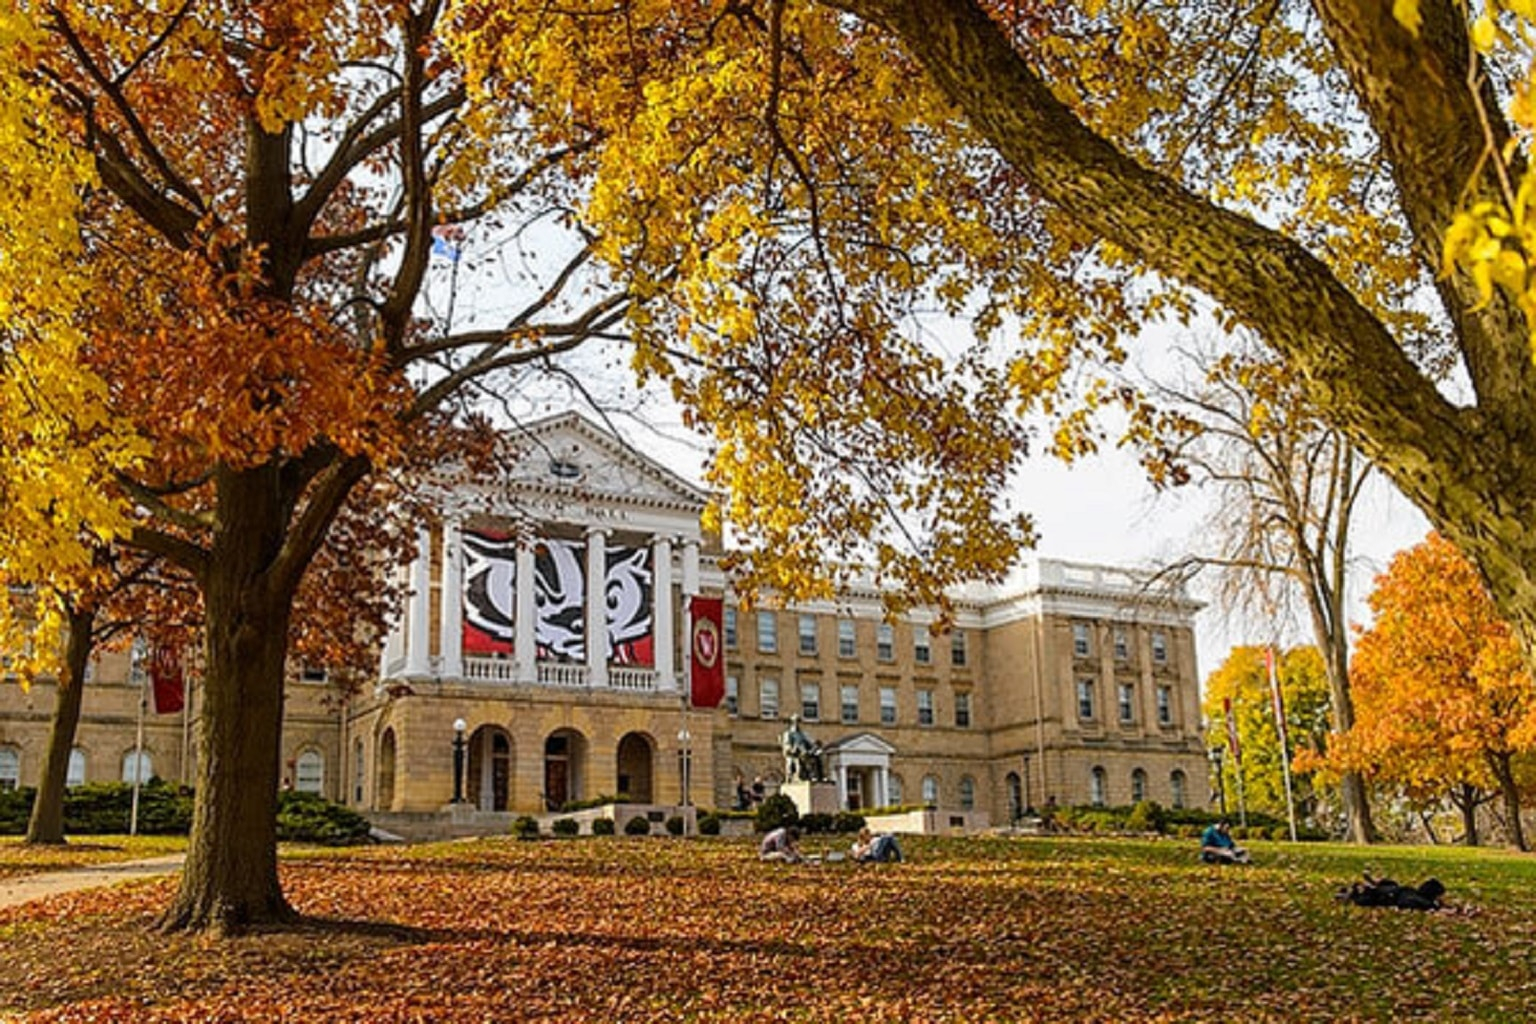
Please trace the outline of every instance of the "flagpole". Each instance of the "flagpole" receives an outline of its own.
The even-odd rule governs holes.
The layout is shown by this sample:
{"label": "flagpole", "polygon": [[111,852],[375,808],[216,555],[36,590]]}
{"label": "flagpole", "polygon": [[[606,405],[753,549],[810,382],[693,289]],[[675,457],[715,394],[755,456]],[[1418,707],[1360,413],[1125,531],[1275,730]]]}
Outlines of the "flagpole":
{"label": "flagpole", "polygon": [[679,736],[680,740],[682,801],[684,809],[683,819],[685,828],[684,834],[688,834],[689,817],[687,811],[691,803],[691,733],[689,727],[689,714],[691,706],[691,697],[693,632],[691,594],[684,593],[682,597],[683,603],[683,631],[685,640],[682,661],[681,702],[681,717],[682,725]]}
{"label": "flagpole", "polygon": [[1267,653],[1269,679],[1281,756],[1288,817],[1289,836],[1292,842],[1297,842],[1297,831],[1288,745],[1288,741],[1282,694],[1279,683],[1277,667],[1278,658],[1275,646],[1271,645]]}

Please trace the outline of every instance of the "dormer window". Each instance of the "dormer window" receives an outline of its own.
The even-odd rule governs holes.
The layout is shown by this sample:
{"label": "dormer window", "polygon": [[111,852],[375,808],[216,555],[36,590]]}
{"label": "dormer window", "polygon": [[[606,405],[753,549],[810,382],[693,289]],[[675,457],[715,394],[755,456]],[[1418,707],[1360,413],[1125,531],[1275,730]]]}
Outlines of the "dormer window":
{"label": "dormer window", "polygon": [[579,479],[581,475],[581,469],[579,465],[572,461],[561,459],[552,459],[549,465],[550,476],[560,480],[572,480]]}

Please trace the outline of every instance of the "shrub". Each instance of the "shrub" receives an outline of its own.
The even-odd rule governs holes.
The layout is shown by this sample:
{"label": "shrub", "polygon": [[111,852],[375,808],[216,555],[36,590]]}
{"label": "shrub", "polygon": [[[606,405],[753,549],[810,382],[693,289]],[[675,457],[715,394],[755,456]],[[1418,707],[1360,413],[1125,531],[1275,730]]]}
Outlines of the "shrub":
{"label": "shrub", "polygon": [[634,802],[628,794],[620,793],[615,795],[600,795],[590,798],[567,801],[561,804],[558,810],[565,813],[594,808],[610,804]]}
{"label": "shrub", "polygon": [[757,832],[766,833],[781,827],[798,823],[799,819],[798,811],[793,801],[787,795],[780,793],[766,798],[759,807],[756,815],[755,828]]}
{"label": "shrub", "polygon": [[1128,831],[1137,832],[1153,832],[1162,833],[1166,831],[1166,817],[1162,807],[1154,801],[1142,800],[1133,807],[1126,820],[1125,826]]}
{"label": "shrub", "polygon": [[540,834],[539,824],[536,818],[528,815],[521,815],[512,822],[512,834],[519,839],[526,840],[531,840],[539,838]]}
{"label": "shrub", "polygon": [[609,818],[600,818],[592,820],[590,828],[592,836],[611,836],[615,834],[615,824],[613,819]]}
{"label": "shrub", "polygon": [[564,817],[555,820],[551,826],[552,833],[557,836],[569,837],[578,835],[580,830],[578,822],[574,818]]}
{"label": "shrub", "polygon": [[[334,846],[359,844],[369,841],[370,823],[355,811],[325,799],[317,794],[285,791],[279,794],[277,817],[277,836],[279,840],[314,843]],[[140,824],[143,831],[143,806],[141,793],[141,809]]]}
{"label": "shrub", "polygon": [[27,827],[36,790],[31,787],[23,787],[15,790],[0,791],[0,834],[15,835],[24,834]]}
{"label": "shrub", "polygon": [[649,820],[644,815],[636,815],[628,820],[624,827],[625,834],[631,836],[642,836],[650,834],[651,829]]}
{"label": "shrub", "polygon": [[702,835],[718,836],[721,831],[721,819],[716,813],[706,813],[698,818],[698,832]]}
{"label": "shrub", "polygon": [[834,828],[834,817],[831,813],[814,812],[799,816],[798,824],[804,834],[830,834]]}
{"label": "shrub", "polygon": [[672,815],[666,820],[665,825],[667,832],[673,836],[680,836],[684,833],[685,827],[685,819],[680,815]]}
{"label": "shrub", "polygon": [[866,824],[866,819],[860,814],[849,811],[839,811],[833,817],[832,830],[838,833],[845,834],[855,833]]}

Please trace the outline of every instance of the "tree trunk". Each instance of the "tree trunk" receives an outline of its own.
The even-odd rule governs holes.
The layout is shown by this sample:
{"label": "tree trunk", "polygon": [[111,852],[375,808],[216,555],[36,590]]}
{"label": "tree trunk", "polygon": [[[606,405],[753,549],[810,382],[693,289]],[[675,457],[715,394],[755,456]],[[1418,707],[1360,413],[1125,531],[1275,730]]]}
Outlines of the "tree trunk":
{"label": "tree trunk", "polygon": [[1499,786],[1507,819],[1510,843],[1517,849],[1523,851],[1527,850],[1520,814],[1521,804],[1518,786],[1514,777],[1512,765],[1512,755],[1507,753],[1490,754],[1490,763]]}
{"label": "tree trunk", "polygon": [[[1353,702],[1349,683],[1347,642],[1344,638],[1330,635],[1314,610],[1314,622],[1316,638],[1324,655],[1325,667],[1329,685],[1334,727],[1340,735],[1349,732],[1354,726]],[[1352,843],[1369,844],[1377,839],[1363,775],[1357,769],[1341,774],[1339,786],[1341,801],[1346,817],[1347,839]],[[1334,621],[1342,624],[1344,619],[1341,613]],[[1342,580],[1337,588],[1342,594]]]}
{"label": "tree trunk", "polygon": [[1476,790],[1470,785],[1464,784],[1460,787],[1461,791],[1459,798],[1453,791],[1452,801],[1462,813],[1465,844],[1470,847],[1478,847],[1480,843],[1476,820],[1476,810],[1478,803],[1476,796]]}
{"label": "tree trunk", "polygon": [[230,934],[252,924],[286,922],[296,917],[281,892],[277,871],[275,814],[279,771],[284,672],[292,589],[272,584],[269,573],[282,547],[287,520],[274,467],[219,475],[220,518],[204,576],[206,670],[198,750],[196,802],[187,858],[178,894],[161,922],[167,928]]}
{"label": "tree trunk", "polygon": [[43,768],[25,838],[27,844],[64,844],[64,800],[69,762],[82,709],[85,674],[93,643],[94,609],[82,609],[72,604],[67,609],[68,627],[63,678],[56,684],[56,701]]}

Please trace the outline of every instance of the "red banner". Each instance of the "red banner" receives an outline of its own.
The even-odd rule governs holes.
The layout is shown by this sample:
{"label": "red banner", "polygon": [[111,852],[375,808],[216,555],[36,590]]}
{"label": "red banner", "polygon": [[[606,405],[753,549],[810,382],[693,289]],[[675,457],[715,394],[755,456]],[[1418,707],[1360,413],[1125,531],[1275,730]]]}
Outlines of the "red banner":
{"label": "red banner", "polygon": [[723,599],[692,597],[690,603],[692,620],[690,658],[690,692],[692,705],[701,708],[715,708],[721,703],[725,692],[722,632]]}
{"label": "red banner", "polygon": [[168,714],[182,711],[185,703],[184,678],[179,656],[173,647],[159,647],[153,653],[149,667],[152,690],[153,710],[158,714]]}

